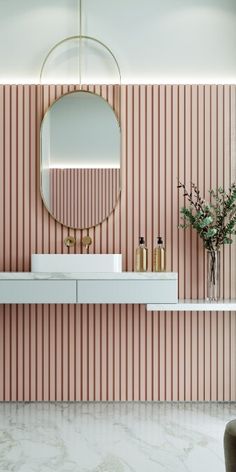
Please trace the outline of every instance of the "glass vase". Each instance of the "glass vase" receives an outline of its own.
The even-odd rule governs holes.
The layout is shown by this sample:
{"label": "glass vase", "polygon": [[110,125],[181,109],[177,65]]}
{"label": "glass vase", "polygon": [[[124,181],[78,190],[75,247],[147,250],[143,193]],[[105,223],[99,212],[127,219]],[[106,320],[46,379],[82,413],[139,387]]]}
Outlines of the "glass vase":
{"label": "glass vase", "polygon": [[216,301],[220,299],[220,251],[218,250],[215,250],[211,251],[207,251],[207,300],[210,301]]}

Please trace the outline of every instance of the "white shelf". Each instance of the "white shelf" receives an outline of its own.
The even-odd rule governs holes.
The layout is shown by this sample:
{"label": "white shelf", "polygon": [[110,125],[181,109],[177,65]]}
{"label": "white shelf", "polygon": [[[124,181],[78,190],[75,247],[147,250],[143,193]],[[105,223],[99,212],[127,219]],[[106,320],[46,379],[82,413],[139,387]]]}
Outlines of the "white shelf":
{"label": "white shelf", "polygon": [[158,304],[147,304],[147,311],[236,311],[236,300],[221,300],[217,302],[209,302],[205,300],[195,300],[179,300],[178,303]]}

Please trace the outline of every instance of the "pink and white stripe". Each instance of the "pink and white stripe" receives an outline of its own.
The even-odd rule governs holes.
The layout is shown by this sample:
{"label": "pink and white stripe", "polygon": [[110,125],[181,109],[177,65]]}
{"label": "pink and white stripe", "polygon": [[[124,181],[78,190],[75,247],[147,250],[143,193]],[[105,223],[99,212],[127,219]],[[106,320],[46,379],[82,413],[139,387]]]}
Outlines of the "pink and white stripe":
{"label": "pink and white stripe", "polygon": [[[76,90],[76,86],[0,85],[0,271],[30,271],[30,253],[68,253],[63,241],[68,234],[75,235],[78,242],[87,233],[93,241],[91,252],[102,253],[123,253],[123,270],[134,270],[134,256],[139,234],[146,236],[149,252],[149,269],[151,269],[151,253],[156,235],[161,234],[166,241],[168,270],[179,271],[179,297],[184,298],[203,298],[205,294],[205,261],[203,248],[195,233],[178,231],[179,209],[183,204],[183,197],[177,192],[177,178],[187,182],[194,180],[205,195],[210,187],[221,185],[227,186],[235,177],[235,139],[236,85],[199,85],[121,86],[121,107],[119,111],[118,88],[114,86],[89,86],[90,90],[102,95],[120,115],[122,128],[122,190],[120,199],[114,211],[103,223],[89,230],[69,230],[55,221],[44,208],[40,194],[39,143],[40,123],[45,112],[53,101],[68,91]],[[236,400],[235,313],[171,313],[147,313],[144,306],[68,305],[0,305],[0,400],[197,400]],[[235,245],[223,249],[222,284],[224,298],[235,298]],[[69,252],[80,252],[81,248],[79,244]]]}

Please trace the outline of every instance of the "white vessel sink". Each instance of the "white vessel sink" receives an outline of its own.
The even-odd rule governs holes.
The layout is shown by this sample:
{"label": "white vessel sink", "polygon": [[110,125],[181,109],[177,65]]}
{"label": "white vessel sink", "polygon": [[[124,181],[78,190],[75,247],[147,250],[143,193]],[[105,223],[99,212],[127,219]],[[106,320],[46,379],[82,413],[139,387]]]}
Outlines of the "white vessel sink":
{"label": "white vessel sink", "polygon": [[46,254],[32,254],[31,259],[31,272],[60,272],[64,273],[95,272],[122,272],[122,255],[120,254]]}

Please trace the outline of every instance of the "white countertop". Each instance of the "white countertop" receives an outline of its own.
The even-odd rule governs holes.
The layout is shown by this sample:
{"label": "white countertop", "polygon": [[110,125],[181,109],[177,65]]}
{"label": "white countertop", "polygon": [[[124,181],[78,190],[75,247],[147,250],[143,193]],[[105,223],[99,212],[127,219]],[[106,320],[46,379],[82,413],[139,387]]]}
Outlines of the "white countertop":
{"label": "white countertop", "polygon": [[0,280],[63,280],[67,279],[74,280],[137,280],[178,280],[178,274],[174,272],[109,272],[105,273],[101,272],[86,273],[86,272],[71,273],[37,272],[0,272]]}

